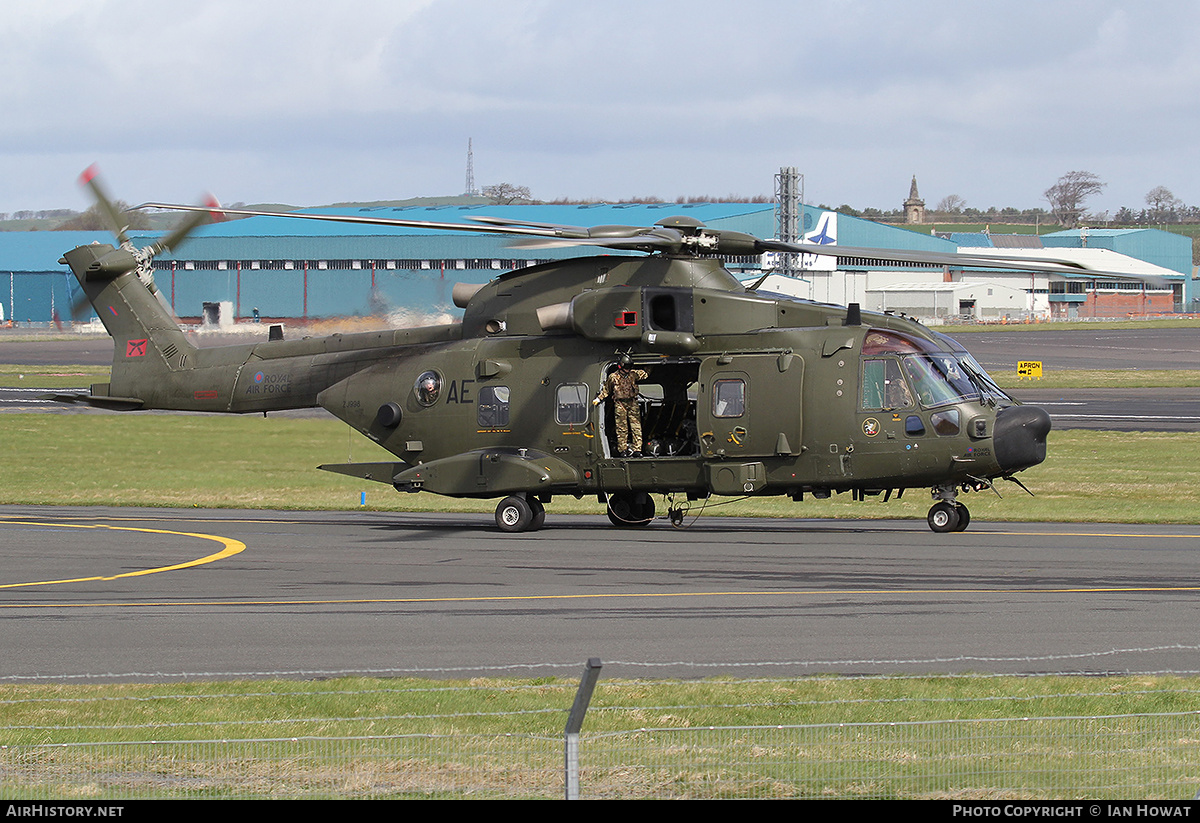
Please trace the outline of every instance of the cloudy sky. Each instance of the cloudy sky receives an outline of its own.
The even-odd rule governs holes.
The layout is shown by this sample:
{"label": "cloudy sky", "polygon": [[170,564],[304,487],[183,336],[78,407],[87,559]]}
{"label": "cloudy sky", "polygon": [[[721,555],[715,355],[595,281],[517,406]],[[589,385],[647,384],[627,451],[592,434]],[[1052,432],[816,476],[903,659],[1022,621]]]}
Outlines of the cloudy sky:
{"label": "cloudy sky", "polygon": [[525,184],[538,199],[769,195],[779,166],[796,166],[805,176],[807,202],[896,208],[915,174],[928,205],[954,193],[976,208],[1047,206],[1041,193],[1068,170],[1090,170],[1108,184],[1092,209],[1140,208],[1149,189],[1163,184],[1188,204],[1200,204],[1200,173],[1195,152],[1200,126],[1200,3],[1051,0],[874,2],[870,0],[630,2],[548,0],[42,0],[0,0],[0,211],[87,207],[75,181],[80,170],[97,161],[113,194],[127,201],[192,200],[210,190],[224,202],[283,202],[301,205],[462,193],[468,140],[473,138],[476,182]]}

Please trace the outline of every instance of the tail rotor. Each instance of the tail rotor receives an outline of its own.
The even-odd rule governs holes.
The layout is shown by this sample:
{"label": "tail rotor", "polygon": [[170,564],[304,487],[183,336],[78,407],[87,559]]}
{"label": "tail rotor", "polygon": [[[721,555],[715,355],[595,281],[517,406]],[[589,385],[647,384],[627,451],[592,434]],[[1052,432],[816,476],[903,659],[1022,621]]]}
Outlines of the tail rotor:
{"label": "tail rotor", "polygon": [[[193,211],[174,229],[163,238],[141,248],[135,246],[129,236],[129,221],[127,215],[107,193],[100,179],[97,166],[93,163],[79,177],[80,184],[89,189],[95,201],[99,213],[117,240],[120,248],[128,252],[136,261],[138,277],[151,293],[166,305],[155,284],[153,274],[153,258],[159,254],[174,249],[199,227],[207,223],[225,219],[219,212],[220,204],[210,194],[205,198],[203,210]],[[87,301],[86,294],[81,293],[72,300],[71,312],[73,319],[78,319]]]}

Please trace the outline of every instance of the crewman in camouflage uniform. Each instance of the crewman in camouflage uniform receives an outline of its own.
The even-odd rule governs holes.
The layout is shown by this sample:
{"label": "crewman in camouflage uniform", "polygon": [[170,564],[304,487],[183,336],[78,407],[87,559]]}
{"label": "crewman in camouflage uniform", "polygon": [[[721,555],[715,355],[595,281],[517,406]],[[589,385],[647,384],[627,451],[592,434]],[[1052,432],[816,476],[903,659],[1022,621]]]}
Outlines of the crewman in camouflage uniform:
{"label": "crewman in camouflage uniform", "polygon": [[642,439],[640,414],[638,404],[638,381],[648,379],[648,372],[641,369],[634,369],[632,357],[627,354],[622,354],[618,362],[618,368],[609,374],[601,391],[593,401],[593,405],[597,405],[605,399],[611,396],[613,401],[618,453],[621,456],[641,457]]}

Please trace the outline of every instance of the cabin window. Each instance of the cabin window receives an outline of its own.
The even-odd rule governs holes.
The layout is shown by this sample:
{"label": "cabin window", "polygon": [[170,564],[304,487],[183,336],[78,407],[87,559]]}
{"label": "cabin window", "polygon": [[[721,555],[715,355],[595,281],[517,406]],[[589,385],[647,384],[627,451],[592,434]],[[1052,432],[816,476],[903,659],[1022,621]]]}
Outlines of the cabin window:
{"label": "cabin window", "polygon": [[577,425],[587,423],[590,407],[590,390],[586,384],[564,384],[557,388],[556,421],[562,425]]}
{"label": "cabin window", "polygon": [[509,423],[509,409],[510,389],[506,386],[484,386],[480,388],[477,403],[478,424],[479,428],[498,428],[507,427]]}
{"label": "cabin window", "polygon": [[886,409],[899,409],[913,406],[912,396],[904,378],[899,362],[890,358],[863,360],[861,408],[865,410],[878,411]]}
{"label": "cabin window", "polygon": [[438,399],[442,385],[442,378],[438,372],[430,370],[422,373],[414,383],[414,393],[419,404],[427,407],[432,406]]}
{"label": "cabin window", "polygon": [[905,426],[905,434],[911,437],[921,436],[925,434],[925,427],[921,417],[914,415],[910,415],[906,417]]}
{"label": "cabin window", "polygon": [[717,380],[713,387],[713,416],[719,418],[732,418],[741,417],[745,412],[745,381],[738,379],[729,379],[725,380]]}

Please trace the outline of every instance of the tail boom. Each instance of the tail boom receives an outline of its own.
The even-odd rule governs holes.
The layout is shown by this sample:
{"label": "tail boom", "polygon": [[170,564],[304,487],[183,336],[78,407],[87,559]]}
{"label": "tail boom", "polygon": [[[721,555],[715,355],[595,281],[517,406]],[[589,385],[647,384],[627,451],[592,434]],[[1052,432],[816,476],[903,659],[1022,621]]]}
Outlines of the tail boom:
{"label": "tail boom", "polygon": [[62,262],[68,264],[115,343],[110,383],[92,384],[89,395],[46,395],[47,399],[119,410],[153,409],[233,413],[262,412],[317,407],[319,392],[380,360],[403,352],[462,339],[462,327],[456,324],[424,328],[198,348],[185,336],[171,312],[138,276],[139,260],[130,250],[95,243],[68,251]]}

